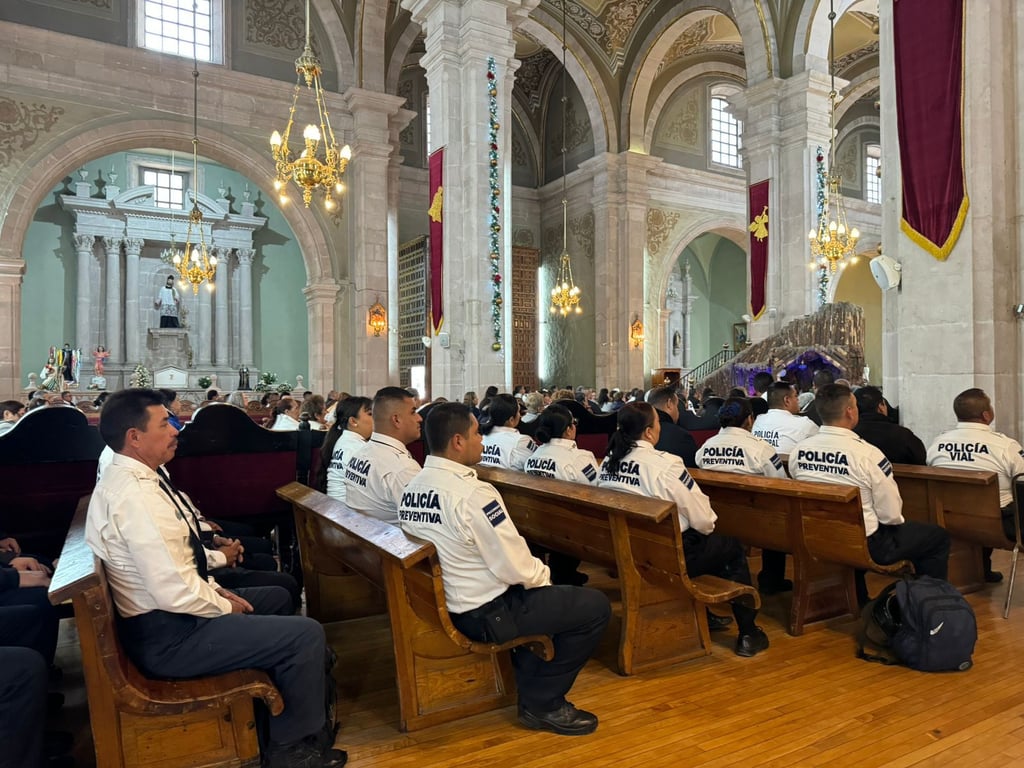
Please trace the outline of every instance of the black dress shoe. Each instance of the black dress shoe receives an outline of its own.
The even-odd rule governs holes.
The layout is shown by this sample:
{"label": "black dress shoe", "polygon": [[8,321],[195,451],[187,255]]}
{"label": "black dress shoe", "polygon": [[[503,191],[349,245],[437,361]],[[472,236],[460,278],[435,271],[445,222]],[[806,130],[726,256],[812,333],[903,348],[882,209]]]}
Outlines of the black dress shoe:
{"label": "black dress shoe", "polygon": [[325,749],[318,744],[316,737],[311,737],[298,742],[282,746],[272,747],[264,759],[265,768],[340,768],[347,763],[347,753],[343,750],[329,748]]}
{"label": "black dress shoe", "polygon": [[984,577],[984,581],[991,584],[1000,583],[1003,579],[1003,575],[1001,572],[995,571],[990,570],[985,572]]}
{"label": "black dress shoe", "polygon": [[742,634],[738,637],[735,650],[736,655],[743,657],[752,657],[769,647],[769,640],[763,630],[759,627],[755,627],[755,631],[749,634]]}
{"label": "black dress shoe", "polygon": [[706,610],[708,625],[710,631],[717,631],[724,630],[732,624],[733,618],[726,616],[722,616],[714,613],[709,610]]}
{"label": "black dress shoe", "polygon": [[518,717],[521,724],[532,730],[545,730],[564,735],[586,735],[595,731],[598,724],[598,719],[596,715],[576,708],[573,704],[566,701],[556,710],[543,713],[534,713],[520,706]]}

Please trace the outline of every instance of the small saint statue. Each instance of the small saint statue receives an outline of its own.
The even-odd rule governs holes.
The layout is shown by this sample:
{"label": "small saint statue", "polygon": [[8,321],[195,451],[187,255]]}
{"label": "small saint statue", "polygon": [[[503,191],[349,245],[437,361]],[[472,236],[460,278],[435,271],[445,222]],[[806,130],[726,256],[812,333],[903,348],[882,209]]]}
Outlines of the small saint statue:
{"label": "small saint statue", "polygon": [[180,297],[174,285],[174,279],[172,275],[167,275],[165,286],[160,289],[155,304],[160,313],[160,328],[180,328],[179,315],[181,304]]}
{"label": "small saint statue", "polygon": [[110,357],[110,353],[104,346],[100,345],[93,351],[94,363],[94,371],[97,376],[103,376],[105,371],[105,361]]}
{"label": "small saint statue", "polygon": [[239,376],[237,389],[240,391],[246,391],[250,390],[250,372],[247,366],[244,365],[239,368]]}

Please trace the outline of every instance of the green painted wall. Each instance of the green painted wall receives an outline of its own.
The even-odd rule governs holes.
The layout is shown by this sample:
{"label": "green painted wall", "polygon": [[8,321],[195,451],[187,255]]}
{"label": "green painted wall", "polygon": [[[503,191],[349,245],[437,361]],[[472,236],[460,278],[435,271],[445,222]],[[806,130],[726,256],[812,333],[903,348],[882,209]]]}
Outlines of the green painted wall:
{"label": "green painted wall", "polygon": [[[256,185],[243,175],[216,163],[201,162],[202,193],[217,198],[219,185],[228,188],[228,198],[234,200],[233,210],[238,211],[247,182],[258,214],[267,218],[267,225],[253,235],[257,254],[253,266],[254,312],[254,355],[257,368],[276,372],[280,379],[294,384],[296,374],[309,378],[307,313],[302,290],[307,280],[300,247],[278,207],[261,195]],[[24,379],[28,371],[42,369],[48,346],[69,341],[74,344],[77,259],[71,240],[74,220],[56,204],[56,196],[72,184],[68,178],[56,186],[39,207],[27,234],[23,250],[26,268],[22,290],[21,372]],[[112,168],[118,175],[117,183],[123,190],[137,184],[128,178],[128,153],[117,153],[84,164],[97,188],[106,183]],[[166,163],[167,153],[153,152],[153,158]],[[188,159],[177,155],[176,166],[188,166]],[[146,155],[146,151],[134,151],[130,155]]]}
{"label": "green painted wall", "polygon": [[732,325],[741,321],[742,315],[748,311],[747,296],[746,256],[743,250],[730,241],[710,233],[698,237],[685,248],[680,258],[681,265],[689,261],[693,292],[695,296],[690,322],[692,351],[690,361],[693,366],[699,365],[721,350],[723,344],[732,345]]}

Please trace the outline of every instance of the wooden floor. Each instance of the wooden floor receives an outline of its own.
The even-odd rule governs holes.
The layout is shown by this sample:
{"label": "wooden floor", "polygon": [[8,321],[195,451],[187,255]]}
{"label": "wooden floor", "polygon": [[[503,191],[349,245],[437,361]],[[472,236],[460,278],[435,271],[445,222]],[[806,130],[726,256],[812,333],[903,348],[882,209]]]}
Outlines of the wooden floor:
{"label": "wooden floor", "polygon": [[[720,768],[735,766],[957,766],[1024,766],[1024,675],[1020,671],[1024,642],[1024,584],[1019,584],[1009,621],[1001,617],[1006,582],[968,597],[978,617],[980,637],[972,669],[965,673],[928,674],[863,662],[854,657],[854,623],[844,623],[794,639],[783,631],[787,598],[767,598],[760,622],[771,637],[771,649],[753,659],[740,659],[731,652],[735,629],[717,634],[713,656],[658,672],[625,678],[613,672],[618,627],[614,618],[600,650],[583,671],[570,696],[574,703],[599,715],[599,731],[588,737],[563,737],[521,729],[511,708],[410,734],[399,733],[389,632],[384,616],[329,627],[327,631],[338,653],[339,707],[343,725],[337,743],[348,750],[352,768],[454,766],[498,768],[597,766]],[[84,723],[84,695],[74,689],[81,672],[74,665],[73,633],[66,633],[58,661],[65,666],[69,700],[65,719]],[[76,751],[80,765],[92,765],[88,732],[82,725]],[[615,583],[593,570],[591,582],[614,598]],[[995,566],[1008,573],[1006,553],[995,553]]]}

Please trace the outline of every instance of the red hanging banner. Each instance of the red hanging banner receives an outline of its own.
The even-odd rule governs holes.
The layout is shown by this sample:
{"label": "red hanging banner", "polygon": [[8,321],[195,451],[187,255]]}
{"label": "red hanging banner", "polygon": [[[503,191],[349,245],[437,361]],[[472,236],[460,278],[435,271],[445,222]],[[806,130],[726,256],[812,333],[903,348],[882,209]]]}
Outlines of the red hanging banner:
{"label": "red hanging banner", "polygon": [[432,330],[434,334],[438,333],[443,323],[443,182],[444,148],[439,148],[429,156],[429,186],[430,206],[428,211],[429,217],[429,263]]}
{"label": "red hanging banner", "polygon": [[894,29],[896,100],[902,180],[902,229],[908,237],[939,260],[946,260],[960,235],[969,205],[963,166],[963,40],[964,0],[895,0],[894,5]]}
{"label": "red hanging banner", "polygon": [[748,229],[750,233],[750,312],[754,320],[759,319],[766,308],[766,285],[769,251],[769,198],[770,180],[765,180],[750,186],[748,192]]}

